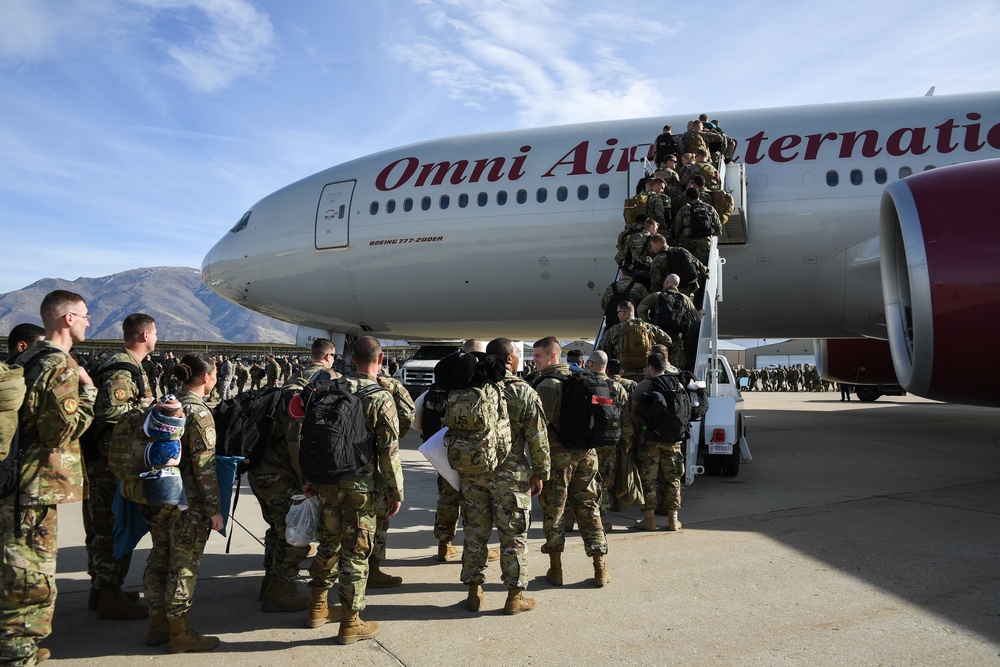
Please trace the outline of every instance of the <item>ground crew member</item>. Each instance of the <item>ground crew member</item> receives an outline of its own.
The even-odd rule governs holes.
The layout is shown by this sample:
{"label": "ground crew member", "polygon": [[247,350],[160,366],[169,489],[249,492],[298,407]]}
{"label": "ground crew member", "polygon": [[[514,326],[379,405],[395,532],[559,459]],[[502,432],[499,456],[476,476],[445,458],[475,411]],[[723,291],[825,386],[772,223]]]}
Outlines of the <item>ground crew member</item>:
{"label": "ground crew member", "polygon": [[[631,448],[634,432],[632,427],[629,394],[621,384],[612,380],[606,373],[608,361],[607,355],[602,351],[598,350],[591,353],[586,368],[595,375],[599,381],[607,383],[613,400],[620,413],[621,435],[618,447],[627,450]],[[599,502],[602,524],[606,533],[612,530],[612,525],[605,518],[611,507],[611,490],[614,486],[617,460],[615,447],[605,447],[598,452],[600,478],[602,482],[599,487],[600,495]]]}
{"label": "ground crew member", "polygon": [[543,510],[543,529],[546,541],[540,550],[550,556],[550,567],[546,574],[549,583],[556,586],[564,584],[561,557],[565,547],[565,533],[564,514],[568,505],[574,512],[587,554],[594,559],[594,585],[602,587],[611,580],[605,561],[607,543],[605,531],[601,523],[599,505],[598,458],[595,450],[570,450],[560,444],[554,425],[559,425],[562,400],[562,382],[571,372],[567,364],[560,363],[561,348],[557,339],[550,336],[535,342],[532,350],[537,372],[532,384],[540,397],[548,425],[548,436],[552,461],[549,484],[545,484],[539,499]]}
{"label": "ground crew member", "polygon": [[0,532],[3,536],[4,557],[0,562],[0,658],[4,663],[28,665],[50,657],[49,649],[39,649],[38,643],[50,635],[56,595],[57,505],[83,500],[84,473],[78,436],[91,424],[97,391],[87,373],[70,355],[73,344],[84,341],[89,321],[88,306],[79,294],[58,289],[46,295],[41,304],[40,313],[46,337],[19,355],[18,363],[25,367],[26,394],[19,415],[21,461],[18,494],[19,512],[13,496],[0,500]]}
{"label": "ground crew member", "polygon": [[483,587],[488,557],[488,540],[495,524],[500,538],[500,555],[501,578],[509,590],[504,612],[511,615],[534,609],[536,601],[523,595],[528,583],[527,555],[527,532],[530,521],[531,498],[539,495],[548,476],[551,462],[544,415],[540,399],[527,383],[514,375],[519,363],[519,354],[513,342],[504,337],[489,342],[486,352],[503,360],[507,372],[501,382],[511,427],[512,447],[507,457],[494,471],[481,475],[461,475],[461,491],[465,536],[461,581],[469,587],[466,605],[472,611],[479,611],[484,600]]}
{"label": "ground crew member", "polygon": [[[373,435],[376,455],[353,479],[333,485],[317,486],[307,484],[302,490],[309,495],[315,494],[320,497],[322,509],[318,533],[319,549],[310,569],[313,596],[311,607],[322,607],[327,604],[328,592],[336,579],[339,583],[339,596],[342,612],[337,642],[345,644],[374,637],[380,628],[378,622],[361,620],[359,614],[365,607],[369,557],[376,525],[375,508],[376,475],[380,477],[388,495],[388,517],[398,513],[403,499],[403,478],[398,449],[398,421],[394,401],[388,392],[378,391],[361,397],[367,430]],[[355,393],[362,387],[374,384],[384,359],[379,340],[366,336],[356,340],[353,346],[352,360],[357,372],[343,380],[348,391]]]}
{"label": "ground crew member", "polygon": [[[93,446],[84,448],[85,463],[89,484],[89,498],[84,501],[84,522],[91,586],[88,608],[97,610],[98,618],[128,620],[148,617],[145,606],[126,596],[121,590],[131,562],[131,552],[115,560],[113,531],[115,521],[112,508],[117,482],[109,467],[108,454],[113,428],[129,411],[147,408],[154,400],[151,383],[140,362],[155,349],[157,334],[155,320],[147,314],[134,313],[125,318],[122,325],[125,350],[105,357],[94,373],[98,386],[94,421],[86,438]],[[126,368],[110,370],[115,364],[123,364]]]}

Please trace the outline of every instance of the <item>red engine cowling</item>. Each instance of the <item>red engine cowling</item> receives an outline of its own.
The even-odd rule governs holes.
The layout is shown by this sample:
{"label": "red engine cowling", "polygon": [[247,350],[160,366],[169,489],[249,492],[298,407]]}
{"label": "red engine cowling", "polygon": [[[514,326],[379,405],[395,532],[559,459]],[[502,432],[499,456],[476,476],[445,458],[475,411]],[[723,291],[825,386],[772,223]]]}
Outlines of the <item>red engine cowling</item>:
{"label": "red engine cowling", "polygon": [[883,193],[880,216],[881,272],[889,341],[896,375],[906,391],[933,399],[993,405],[1000,404],[999,360],[991,354],[977,354],[979,338],[989,341],[1000,328],[1000,215],[995,201],[1000,183],[1000,158],[933,169],[890,184]]}
{"label": "red engine cowling", "polygon": [[888,342],[881,340],[859,338],[861,339],[818,339],[814,341],[817,368],[822,378],[836,382],[860,385],[895,385],[897,382]]}

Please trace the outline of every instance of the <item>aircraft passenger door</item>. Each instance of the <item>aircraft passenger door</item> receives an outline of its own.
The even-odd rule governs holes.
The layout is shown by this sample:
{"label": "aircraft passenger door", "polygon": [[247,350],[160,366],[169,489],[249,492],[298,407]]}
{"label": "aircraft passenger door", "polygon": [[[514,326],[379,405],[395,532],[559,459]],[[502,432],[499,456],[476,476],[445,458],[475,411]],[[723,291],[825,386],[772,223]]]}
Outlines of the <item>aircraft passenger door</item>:
{"label": "aircraft passenger door", "polygon": [[322,192],[317,211],[315,231],[315,248],[320,249],[330,249],[347,247],[349,243],[349,220],[353,191],[357,181],[352,180],[329,184],[325,186]]}

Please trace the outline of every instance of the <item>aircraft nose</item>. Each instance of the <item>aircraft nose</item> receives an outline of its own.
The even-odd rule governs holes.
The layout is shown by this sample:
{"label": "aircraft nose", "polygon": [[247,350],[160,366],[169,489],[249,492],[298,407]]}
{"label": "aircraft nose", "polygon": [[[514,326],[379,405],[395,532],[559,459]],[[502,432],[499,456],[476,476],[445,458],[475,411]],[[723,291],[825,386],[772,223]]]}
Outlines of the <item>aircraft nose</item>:
{"label": "aircraft nose", "polygon": [[212,249],[206,255],[202,262],[201,271],[202,279],[204,284],[211,287],[212,279]]}

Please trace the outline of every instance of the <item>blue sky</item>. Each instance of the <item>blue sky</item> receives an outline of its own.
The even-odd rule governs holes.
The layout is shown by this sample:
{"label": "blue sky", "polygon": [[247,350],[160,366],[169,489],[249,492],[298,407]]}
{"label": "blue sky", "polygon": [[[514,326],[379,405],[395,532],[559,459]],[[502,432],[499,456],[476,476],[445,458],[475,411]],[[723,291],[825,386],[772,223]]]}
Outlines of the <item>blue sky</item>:
{"label": "blue sky", "polygon": [[337,163],[388,148],[440,136],[613,118],[923,95],[932,84],[942,94],[996,90],[1000,63],[1000,6],[992,2],[846,1],[824,5],[798,2],[720,2],[687,5],[714,9],[696,14],[660,9],[678,3],[574,0],[516,0],[487,3],[458,0],[369,0],[365,2],[209,0],[3,0],[0,6],[0,218],[7,251],[0,265],[0,293],[20,288],[44,277],[96,277],[139,266],[178,265],[199,267],[206,252],[255,201],[282,186]]}

